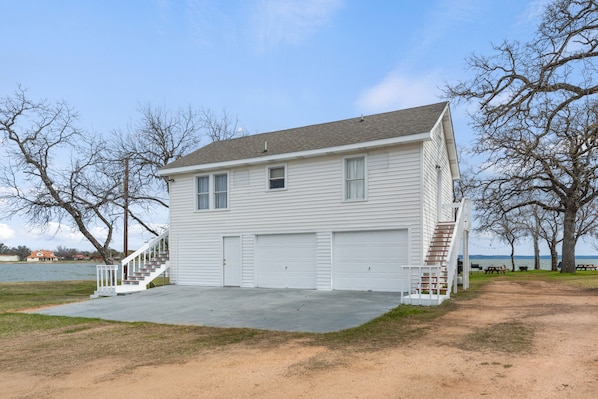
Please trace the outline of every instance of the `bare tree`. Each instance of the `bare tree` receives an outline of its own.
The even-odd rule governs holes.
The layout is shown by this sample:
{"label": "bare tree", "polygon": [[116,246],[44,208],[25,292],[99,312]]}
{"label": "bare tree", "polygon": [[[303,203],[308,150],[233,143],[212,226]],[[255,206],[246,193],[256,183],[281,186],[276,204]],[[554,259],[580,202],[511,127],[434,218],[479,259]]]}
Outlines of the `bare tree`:
{"label": "bare tree", "polygon": [[[0,165],[0,184],[11,189],[1,196],[5,204],[2,210],[9,216],[20,215],[32,225],[47,227],[53,221],[76,228],[96,249],[107,264],[111,262],[108,246],[111,241],[117,214],[114,202],[121,193],[118,180],[105,172],[107,163],[103,156],[106,152],[105,144],[88,137],[76,126],[77,116],[65,102],[50,103],[46,101],[35,102],[28,99],[24,90],[20,88],[12,95],[0,100],[0,131],[4,136],[4,146],[8,156]],[[98,227],[105,231],[101,239],[93,230]]]}
{"label": "bare tree", "polygon": [[[473,79],[446,88],[446,94],[453,99],[477,102],[479,110],[471,115],[473,128],[478,132],[474,150],[478,154],[485,154],[487,161],[481,167],[488,199],[506,197],[513,208],[536,205],[548,211],[561,212],[563,216],[562,272],[575,272],[575,246],[581,230],[576,228],[579,212],[598,198],[598,167],[597,162],[598,106],[596,102],[598,91],[598,71],[595,59],[598,55],[598,6],[595,0],[556,0],[547,6],[535,37],[528,43],[506,41],[494,48],[494,56],[473,56],[466,61],[473,72]],[[549,193],[558,201],[545,204],[541,199],[544,193]]]}
{"label": "bare tree", "polygon": [[515,209],[509,212],[497,212],[495,206],[487,206],[491,204],[481,202],[477,202],[476,209],[478,216],[478,225],[476,229],[479,231],[490,232],[497,236],[499,240],[508,243],[510,247],[511,270],[515,272],[515,246],[521,239],[525,237],[528,231],[527,226],[527,215],[520,209]]}
{"label": "bare tree", "polygon": [[211,109],[205,109],[201,111],[203,127],[207,136],[211,142],[227,140],[245,136],[246,134],[245,130],[239,127],[238,119],[236,117],[232,117],[226,110],[223,110],[220,116],[216,115]]}
{"label": "bare tree", "polygon": [[145,221],[142,216],[151,212],[155,207],[168,208],[168,179],[158,175],[158,169],[186,155],[199,147],[204,138],[210,141],[231,139],[243,134],[243,130],[238,127],[238,120],[224,111],[220,117],[209,109],[195,110],[190,106],[173,112],[147,103],[138,108],[142,118],[125,132],[115,131],[115,145],[112,152],[115,156],[114,163],[121,171],[126,169],[123,162],[127,162],[128,182],[126,202],[118,203],[127,211],[127,215],[156,236],[159,232]]}

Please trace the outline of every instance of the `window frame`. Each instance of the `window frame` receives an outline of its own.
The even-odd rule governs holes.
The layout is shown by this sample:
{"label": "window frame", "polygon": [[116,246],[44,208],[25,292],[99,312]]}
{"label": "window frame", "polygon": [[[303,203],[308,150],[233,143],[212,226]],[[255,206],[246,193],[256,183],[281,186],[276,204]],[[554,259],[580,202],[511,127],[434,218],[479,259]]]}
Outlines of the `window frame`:
{"label": "window frame", "polygon": [[[216,173],[212,175],[213,179],[213,191],[212,195],[214,207],[213,210],[219,210],[228,209],[229,197],[229,182],[228,173],[226,172],[224,173]],[[216,191],[217,177],[221,177],[223,176],[226,178],[225,191]],[[225,194],[225,206],[221,207],[217,206],[218,202],[217,196],[223,193]]]}
{"label": "window frame", "polygon": [[[195,211],[206,211],[210,210],[211,205],[210,196],[210,175],[196,175],[195,178],[196,184],[195,195],[196,199],[195,204]],[[200,192],[200,179],[207,179],[207,191]],[[204,196],[208,201],[207,207],[200,207],[201,201],[199,196]]]}
{"label": "window frame", "polygon": [[[217,211],[228,210],[230,203],[230,174],[227,170],[226,172],[216,172],[214,173],[195,175],[195,212]],[[216,184],[218,176],[225,176],[226,180],[225,191],[216,191]],[[225,199],[226,205],[225,207],[217,207],[218,204],[217,195],[224,193],[226,195]],[[200,179],[207,179],[208,191],[204,191],[200,192]],[[200,195],[207,197],[208,206],[200,209]]]}
{"label": "window frame", "polygon": [[[288,189],[287,167],[286,163],[282,164],[268,165],[266,168],[266,191],[283,191]],[[272,179],[271,175],[271,171],[275,169],[280,169],[281,167],[283,170],[283,177],[277,179],[283,181],[283,187],[278,187],[272,188],[271,185]]]}
{"label": "window frame", "polygon": [[[368,200],[368,179],[367,154],[355,154],[349,156],[343,157],[342,162],[342,167],[343,185],[342,183],[343,192],[342,194],[343,202],[360,202]],[[347,168],[348,168],[348,162],[357,159],[363,159],[363,179],[351,179],[351,181],[359,180],[363,180],[363,197],[359,198],[349,198],[348,193],[349,180]]]}

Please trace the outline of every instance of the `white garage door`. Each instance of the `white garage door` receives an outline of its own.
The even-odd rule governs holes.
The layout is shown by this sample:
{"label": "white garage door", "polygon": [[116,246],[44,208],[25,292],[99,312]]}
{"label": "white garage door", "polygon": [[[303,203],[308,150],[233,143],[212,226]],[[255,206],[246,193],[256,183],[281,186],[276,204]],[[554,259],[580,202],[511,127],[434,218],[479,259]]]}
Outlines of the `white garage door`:
{"label": "white garage door", "polygon": [[401,265],[406,265],[408,261],[408,235],[407,230],[388,230],[386,231],[374,231],[342,232],[334,234],[333,255],[333,288],[340,290],[364,290],[397,292],[405,289],[405,282],[401,272]]}
{"label": "white garage door", "polygon": [[257,235],[257,251],[256,262],[258,287],[269,288],[289,288],[316,289],[316,234],[279,234],[277,235]]}

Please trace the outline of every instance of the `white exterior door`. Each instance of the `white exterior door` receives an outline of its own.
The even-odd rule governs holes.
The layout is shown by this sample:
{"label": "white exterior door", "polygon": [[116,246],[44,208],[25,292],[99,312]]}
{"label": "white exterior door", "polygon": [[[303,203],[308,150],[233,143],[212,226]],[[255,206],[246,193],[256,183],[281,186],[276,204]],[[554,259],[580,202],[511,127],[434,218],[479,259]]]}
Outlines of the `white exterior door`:
{"label": "white exterior door", "polygon": [[278,234],[274,235],[258,235],[256,250],[257,286],[265,288],[283,288],[316,289],[316,234]]}
{"label": "white exterior door", "polygon": [[334,234],[333,253],[333,288],[339,290],[365,290],[399,292],[407,288],[400,266],[408,264],[408,230],[403,230],[340,232]]}
{"label": "white exterior door", "polygon": [[223,286],[241,286],[241,252],[240,237],[223,237],[223,262],[222,260],[223,268]]}

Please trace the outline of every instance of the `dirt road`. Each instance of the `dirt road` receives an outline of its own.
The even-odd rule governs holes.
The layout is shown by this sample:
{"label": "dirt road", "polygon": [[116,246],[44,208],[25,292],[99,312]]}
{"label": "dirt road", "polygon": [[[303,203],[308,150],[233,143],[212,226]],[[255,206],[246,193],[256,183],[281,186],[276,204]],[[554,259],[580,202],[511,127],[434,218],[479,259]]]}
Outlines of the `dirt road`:
{"label": "dirt road", "polygon": [[0,398],[112,398],[391,398],[395,399],[432,398],[598,398],[598,293],[545,282],[517,282],[496,280],[489,284],[478,299],[460,302],[457,309],[428,324],[424,336],[401,346],[380,351],[358,353],[312,346],[294,342],[264,349],[235,345],[197,356],[182,364],[141,367],[128,371],[124,362],[102,357],[64,375],[50,376],[37,374],[34,367],[25,372],[6,372],[0,369]]}

